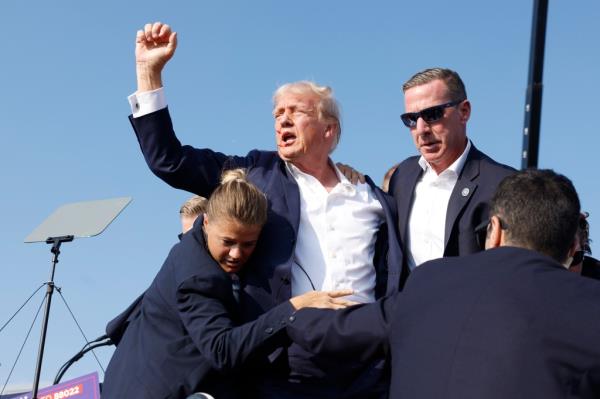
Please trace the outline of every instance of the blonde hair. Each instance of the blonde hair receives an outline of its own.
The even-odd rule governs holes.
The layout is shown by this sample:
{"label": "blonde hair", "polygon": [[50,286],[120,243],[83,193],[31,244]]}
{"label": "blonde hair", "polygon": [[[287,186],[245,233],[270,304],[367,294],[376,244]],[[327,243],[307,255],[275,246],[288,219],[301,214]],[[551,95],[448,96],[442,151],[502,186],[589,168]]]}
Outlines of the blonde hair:
{"label": "blonde hair", "polygon": [[267,218],[267,200],[265,195],[255,186],[247,180],[245,169],[233,169],[222,172],[221,183],[212,194],[209,199],[205,211],[208,216],[209,220],[232,219],[244,225],[258,225],[263,226]]}
{"label": "blonde hair", "polygon": [[276,105],[280,96],[286,93],[301,94],[315,94],[319,99],[317,106],[318,116],[320,120],[331,120],[335,121],[337,126],[336,133],[336,139],[335,143],[332,147],[331,152],[335,149],[340,140],[342,127],[341,124],[341,115],[339,105],[333,94],[333,90],[328,86],[321,86],[312,81],[305,80],[284,84],[277,88],[273,95],[273,104]]}
{"label": "blonde hair", "polygon": [[208,199],[197,195],[188,199],[181,207],[179,212],[182,216],[186,216],[191,217],[196,216],[205,212]]}

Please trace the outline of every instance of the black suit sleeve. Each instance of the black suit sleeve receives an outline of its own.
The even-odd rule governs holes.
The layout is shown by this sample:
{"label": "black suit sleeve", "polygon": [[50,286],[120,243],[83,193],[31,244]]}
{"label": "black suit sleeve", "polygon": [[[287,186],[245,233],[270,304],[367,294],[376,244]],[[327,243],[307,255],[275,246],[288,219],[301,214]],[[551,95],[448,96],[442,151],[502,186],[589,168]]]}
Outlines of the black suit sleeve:
{"label": "black suit sleeve", "polygon": [[197,149],[186,145],[182,145],[175,135],[171,119],[167,108],[137,118],[129,117],[130,121],[133,127],[146,163],[154,174],[173,187],[191,192],[202,196],[209,197],[211,192],[219,185],[222,170],[239,167],[246,168],[252,166],[253,160],[251,156],[244,157],[230,156],[207,149]]}
{"label": "black suit sleeve", "polygon": [[255,320],[236,327],[225,304],[227,296],[231,296],[231,282],[224,279],[194,276],[180,284],[177,294],[177,304],[179,313],[184,325],[195,344],[202,354],[211,364],[213,368],[224,371],[228,371],[240,366],[254,351],[267,345],[275,348],[288,340],[285,334],[285,325],[294,311],[290,302],[286,301],[260,316]]}
{"label": "black suit sleeve", "polygon": [[287,326],[287,333],[292,340],[311,353],[333,356],[343,359],[348,359],[364,361],[386,354],[388,349],[389,319],[393,313],[399,294],[397,293],[392,296],[381,299],[374,303],[355,306],[338,311],[321,309],[303,309],[297,312],[293,321]]}

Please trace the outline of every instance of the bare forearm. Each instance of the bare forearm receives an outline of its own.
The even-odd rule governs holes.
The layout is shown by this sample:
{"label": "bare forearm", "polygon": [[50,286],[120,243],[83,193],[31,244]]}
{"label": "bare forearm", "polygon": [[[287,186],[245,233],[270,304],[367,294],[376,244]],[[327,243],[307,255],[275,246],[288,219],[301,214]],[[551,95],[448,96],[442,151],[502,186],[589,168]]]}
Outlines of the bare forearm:
{"label": "bare forearm", "polygon": [[145,64],[136,64],[137,86],[137,93],[155,90],[162,87],[162,76],[161,69],[152,68]]}

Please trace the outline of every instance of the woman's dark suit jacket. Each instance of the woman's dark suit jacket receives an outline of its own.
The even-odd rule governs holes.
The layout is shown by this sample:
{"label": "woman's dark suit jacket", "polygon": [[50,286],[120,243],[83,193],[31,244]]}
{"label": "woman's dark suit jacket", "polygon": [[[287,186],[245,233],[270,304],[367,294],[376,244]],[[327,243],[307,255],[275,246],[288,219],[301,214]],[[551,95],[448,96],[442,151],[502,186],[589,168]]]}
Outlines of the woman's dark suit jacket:
{"label": "woman's dark suit jacket", "polygon": [[287,338],[282,331],[294,310],[289,301],[285,301],[251,322],[236,327],[238,303],[234,300],[231,277],[221,269],[206,250],[202,231],[201,222],[197,222],[192,230],[183,236],[182,241],[174,246],[150,287],[129,309],[108,325],[107,332],[118,345],[106,372],[102,395],[103,399],[120,398],[184,398],[193,392],[204,391],[212,394],[220,399],[237,397],[236,392],[241,384],[240,376],[236,376],[240,364],[249,359],[253,351],[263,349],[268,352],[283,344]]}

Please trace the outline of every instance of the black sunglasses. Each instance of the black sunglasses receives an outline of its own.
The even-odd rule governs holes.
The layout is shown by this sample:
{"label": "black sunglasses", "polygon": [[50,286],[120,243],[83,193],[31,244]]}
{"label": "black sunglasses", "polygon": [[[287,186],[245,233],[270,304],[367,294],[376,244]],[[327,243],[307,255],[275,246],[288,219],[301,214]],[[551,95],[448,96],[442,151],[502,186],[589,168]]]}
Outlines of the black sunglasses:
{"label": "black sunglasses", "polygon": [[444,115],[444,111],[446,108],[453,107],[459,104],[465,100],[459,100],[457,101],[453,101],[435,106],[424,109],[419,112],[409,113],[405,113],[401,115],[401,119],[405,125],[410,128],[417,126],[417,120],[421,117],[426,123],[430,123],[435,122],[441,119]]}

